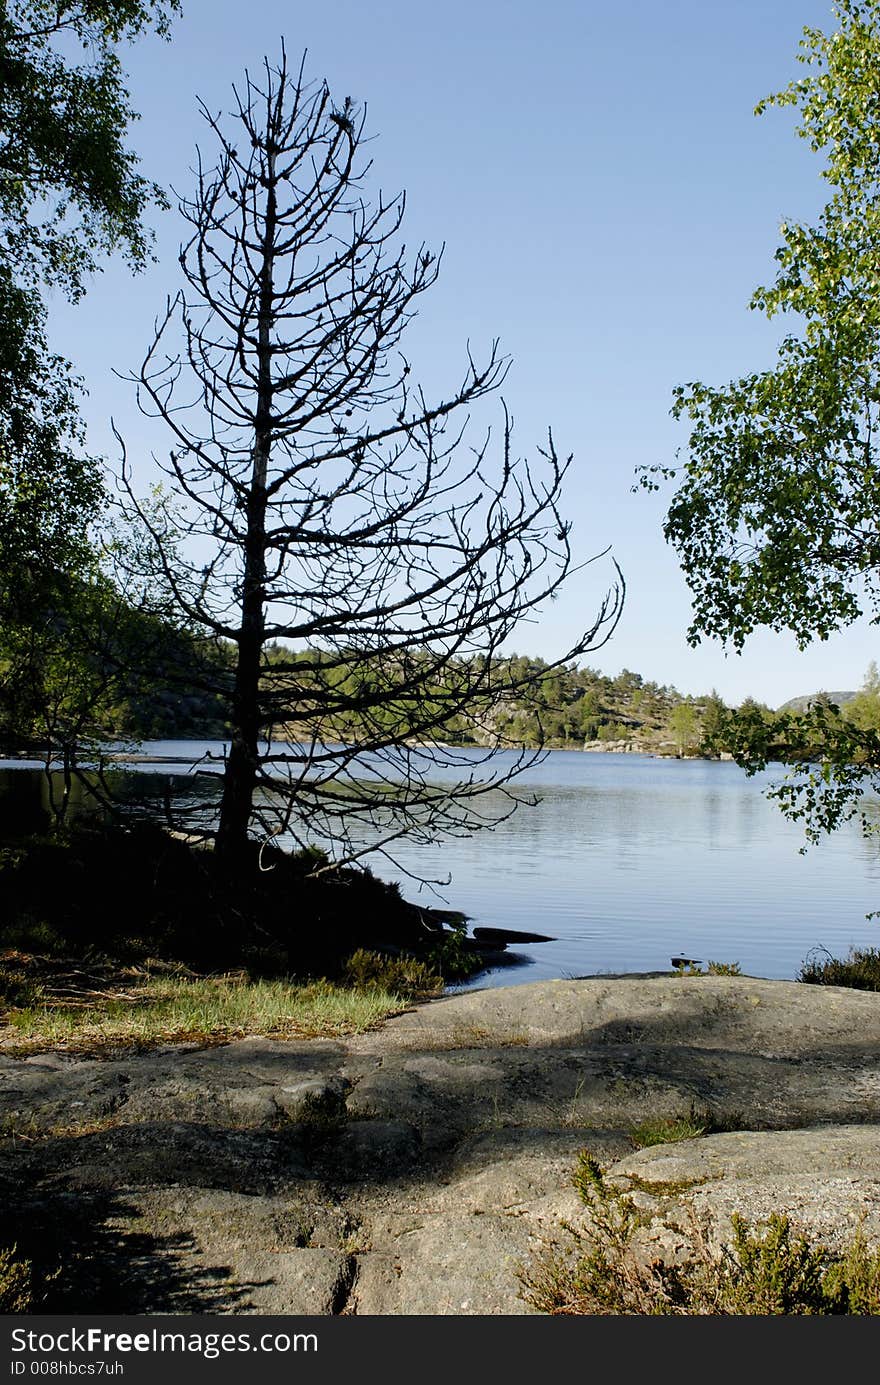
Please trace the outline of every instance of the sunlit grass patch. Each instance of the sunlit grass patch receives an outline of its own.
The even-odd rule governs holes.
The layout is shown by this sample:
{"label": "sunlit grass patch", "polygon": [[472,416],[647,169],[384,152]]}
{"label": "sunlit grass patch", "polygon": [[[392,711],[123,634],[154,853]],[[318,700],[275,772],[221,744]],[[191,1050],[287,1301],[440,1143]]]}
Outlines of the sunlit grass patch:
{"label": "sunlit grass patch", "polygon": [[222,1042],[247,1035],[281,1038],[334,1037],[367,1031],[392,1014],[401,1012],[407,1004],[399,995],[377,988],[366,990],[335,986],[326,981],[250,980],[241,975],[205,977],[146,974],[124,977],[124,983],[72,1001],[45,995],[32,1003],[9,1006],[0,1033],[0,1043],[7,1052],[19,1053],[51,1048],[83,1050],[182,1042]]}
{"label": "sunlit grass patch", "polygon": [[683,1117],[660,1117],[646,1120],[632,1127],[629,1133],[629,1137],[636,1148],[645,1148],[659,1144],[675,1142],[699,1137],[707,1132],[707,1122],[701,1122],[693,1115]]}

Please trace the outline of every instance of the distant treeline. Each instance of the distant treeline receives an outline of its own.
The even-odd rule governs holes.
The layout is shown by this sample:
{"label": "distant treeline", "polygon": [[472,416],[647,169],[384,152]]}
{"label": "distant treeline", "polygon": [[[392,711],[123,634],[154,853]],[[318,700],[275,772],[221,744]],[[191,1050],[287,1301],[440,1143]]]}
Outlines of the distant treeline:
{"label": "distant treeline", "polygon": [[[513,655],[505,662],[505,682],[515,682],[529,689],[521,696],[481,700],[480,705],[436,724],[432,733],[449,743],[485,745],[499,741],[512,746],[567,748],[631,745],[673,754],[717,753],[711,739],[720,734],[728,708],[716,692],[693,698],[627,669],[612,677],[590,667],[559,666],[525,655]],[[296,652],[275,644],[266,650],[267,682],[282,678],[296,687],[306,724],[310,702],[331,679],[339,704],[349,692],[352,710],[336,713],[320,726],[321,735],[355,743],[362,729],[357,708],[364,677],[362,660],[349,671],[343,654],[308,650]],[[162,686],[160,677],[119,709],[121,723],[129,734],[173,736],[222,734],[218,693],[194,692],[189,695]],[[389,734],[398,734],[408,715],[404,699],[383,708]],[[304,728],[294,723],[276,726],[275,735],[295,738]],[[217,656],[221,684],[229,678],[226,657]],[[371,707],[371,734],[375,733],[377,708]],[[751,705],[770,715],[770,709],[750,700]],[[179,683],[179,663],[172,682]]]}
{"label": "distant treeline", "polygon": [[[90,739],[217,738],[226,735],[233,688],[233,648],[175,628],[156,617],[131,610],[110,588],[89,590],[90,609],[43,622],[39,638],[31,631],[26,645],[4,640],[0,660],[0,740],[9,749],[37,743],[81,743]],[[625,668],[614,677],[593,668],[547,663],[539,658],[515,654],[494,662],[499,685],[522,687],[520,696],[485,694],[452,717],[440,715],[428,734],[453,744],[632,749],[675,755],[717,755],[735,747],[728,737],[731,710],[716,691],[690,697]],[[419,688],[418,719],[404,697],[364,698],[364,679],[393,684],[394,670],[339,651],[294,650],[275,643],[264,650],[266,705],[281,686],[303,719],[269,727],[276,738],[300,738],[305,734],[354,743],[363,738],[362,706],[369,704],[370,736],[376,735],[378,718],[386,719],[388,736],[425,738],[425,688]],[[880,729],[880,674],[872,663],[860,693],[841,696],[843,716],[862,729]],[[748,697],[739,709],[771,724],[777,713]],[[448,679],[459,679],[468,661],[450,659]],[[821,693],[798,700],[805,705],[830,696]],[[495,678],[472,680],[489,689]],[[438,709],[450,703],[439,695]]]}
{"label": "distant treeline", "polygon": [[[484,700],[460,715],[438,723],[433,733],[450,743],[487,745],[499,741],[510,746],[565,748],[626,748],[673,755],[717,756],[739,749],[742,725],[765,723],[771,739],[795,704],[800,712],[832,702],[839,706],[844,721],[863,731],[880,731],[880,672],[872,662],[859,692],[835,694],[819,692],[799,698],[778,711],[749,696],[734,711],[714,689],[704,695],[683,695],[674,686],[657,684],[626,668],[613,677],[590,667],[553,664],[524,655],[512,655],[503,661],[503,676],[497,681],[526,688],[520,696]],[[266,652],[268,668],[286,668],[286,676],[298,682],[304,708],[311,692],[331,677],[336,691],[348,691],[355,707],[364,671],[359,660],[356,674],[347,671],[344,656],[309,650],[298,654],[279,646],[269,646]],[[357,710],[325,722],[321,733],[354,743],[360,734]],[[406,703],[390,701],[384,710],[390,732],[406,720]],[[297,727],[278,727],[278,734],[296,736]],[[370,713],[375,727],[376,709]]]}

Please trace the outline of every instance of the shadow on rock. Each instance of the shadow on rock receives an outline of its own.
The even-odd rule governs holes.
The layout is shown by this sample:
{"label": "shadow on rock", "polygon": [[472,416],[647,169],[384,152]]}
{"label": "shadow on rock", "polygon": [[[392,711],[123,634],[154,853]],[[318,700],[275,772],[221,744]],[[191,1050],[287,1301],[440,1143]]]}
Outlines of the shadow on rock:
{"label": "shadow on rock", "polygon": [[33,1300],[30,1311],[36,1313],[221,1313],[239,1310],[254,1286],[231,1283],[229,1266],[189,1263],[192,1238],[182,1233],[159,1235],[137,1228],[137,1211],[123,1196],[97,1191],[16,1193],[14,1202],[9,1188],[3,1190],[7,1207],[0,1216],[0,1243],[15,1247],[17,1256],[31,1263]]}

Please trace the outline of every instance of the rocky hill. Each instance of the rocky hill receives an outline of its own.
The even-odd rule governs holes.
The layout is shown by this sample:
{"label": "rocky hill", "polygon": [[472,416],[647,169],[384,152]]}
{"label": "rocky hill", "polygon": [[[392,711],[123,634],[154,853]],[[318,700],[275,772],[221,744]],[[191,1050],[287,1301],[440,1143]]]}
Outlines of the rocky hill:
{"label": "rocky hill", "polygon": [[835,703],[838,707],[842,707],[854,699],[858,694],[854,691],[821,691],[801,696],[790,699],[780,706],[778,712],[805,713],[812,706],[819,702]]}
{"label": "rocky hill", "polygon": [[[880,994],[747,977],[636,975],[534,983],[453,995],[402,1014],[374,1032],[345,1040],[276,1041],[255,1036],[215,1047],[181,1046],[94,1059],[54,1050],[25,1058],[0,1051],[0,1196],[11,1236],[33,1258],[57,1248],[60,1264],[41,1312],[363,1315],[516,1315],[535,1311],[522,1295],[519,1272],[544,1245],[571,1245],[565,1226],[585,1219],[571,1180],[580,1149],[586,1149],[639,1200],[654,1257],[675,1259],[684,1243],[678,1228],[694,1220],[723,1234],[736,1210],[757,1219],[782,1210],[832,1245],[861,1228],[872,1246],[880,1242],[880,1085]],[[698,1116],[705,1135],[637,1149],[633,1131],[649,1119]]]}

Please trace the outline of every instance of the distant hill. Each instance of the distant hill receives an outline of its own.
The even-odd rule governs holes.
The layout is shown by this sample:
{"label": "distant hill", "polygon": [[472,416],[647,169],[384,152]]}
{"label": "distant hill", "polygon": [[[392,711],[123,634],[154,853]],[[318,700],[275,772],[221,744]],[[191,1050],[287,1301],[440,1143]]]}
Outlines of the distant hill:
{"label": "distant hill", "polygon": [[858,694],[854,691],[822,691],[807,695],[793,698],[787,701],[778,708],[779,712],[805,713],[814,704],[818,701],[826,701],[842,706],[849,702]]}

